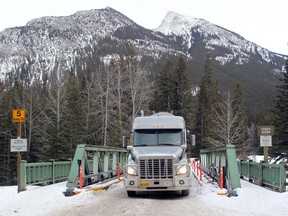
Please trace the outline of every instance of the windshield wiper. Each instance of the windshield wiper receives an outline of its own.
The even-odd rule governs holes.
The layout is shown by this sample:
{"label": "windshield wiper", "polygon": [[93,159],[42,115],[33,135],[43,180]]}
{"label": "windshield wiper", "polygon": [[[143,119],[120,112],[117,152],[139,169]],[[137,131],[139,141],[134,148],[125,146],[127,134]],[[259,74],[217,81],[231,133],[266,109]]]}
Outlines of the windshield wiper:
{"label": "windshield wiper", "polygon": [[157,145],[159,146],[165,145],[170,146],[177,146],[177,144],[167,143],[162,143],[160,144]]}
{"label": "windshield wiper", "polygon": [[134,147],[145,146],[152,146],[149,144],[135,144]]}

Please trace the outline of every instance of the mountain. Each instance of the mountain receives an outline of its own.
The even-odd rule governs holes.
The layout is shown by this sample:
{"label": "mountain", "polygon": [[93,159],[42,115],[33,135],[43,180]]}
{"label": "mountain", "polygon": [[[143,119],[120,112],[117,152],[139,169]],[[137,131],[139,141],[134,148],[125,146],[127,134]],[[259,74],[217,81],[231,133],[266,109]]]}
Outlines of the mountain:
{"label": "mountain", "polygon": [[[279,83],[279,78],[284,70],[285,59],[284,55],[278,54],[270,51],[254,43],[247,40],[238,34],[221,27],[202,19],[198,19],[182,15],[172,12],[168,12],[161,24],[155,31],[161,32],[169,38],[169,40],[175,42],[184,49],[186,55],[192,57],[192,71],[201,71],[203,67],[203,60],[208,52],[214,61],[215,77],[218,80],[220,88],[224,91],[233,89],[238,81],[243,85],[245,93],[245,104],[250,109],[259,110],[269,110],[275,95],[275,86]],[[199,74],[195,73],[194,76],[196,80],[200,80]]]}
{"label": "mountain", "polygon": [[[67,69],[73,68],[82,70],[88,67],[94,68],[93,61],[99,56],[101,61],[108,56],[112,56],[118,53],[124,52],[128,43],[134,44],[139,50],[139,55],[144,55],[148,52],[154,56],[161,55],[162,49],[174,53],[177,48],[168,46],[169,41],[161,34],[143,28],[122,14],[109,7],[107,8],[98,10],[82,11],[78,12],[73,15],[65,17],[44,17],[32,20],[25,26],[6,29],[0,33],[0,80],[4,80],[12,76],[18,76],[26,70],[30,70],[35,76],[40,76],[44,73],[49,73],[55,66],[56,60],[61,60],[62,66]],[[91,60],[89,64],[92,62],[92,66],[86,64]]]}
{"label": "mountain", "polygon": [[226,52],[222,52],[214,59],[223,65],[233,61],[234,63],[239,65],[248,63],[251,56],[258,59],[261,63],[266,62],[271,64],[277,66],[277,55],[274,53],[251,42],[246,40],[242,36],[204,20],[181,15],[173,12],[168,12],[161,24],[156,30],[168,36],[173,37],[175,41],[181,44],[188,54],[192,56],[195,55],[194,48],[198,43],[202,42],[205,48],[209,50],[215,50],[220,48],[226,50]]}
{"label": "mountain", "polygon": [[243,83],[246,91],[246,105],[251,107],[251,100],[256,108],[270,105],[275,93],[275,86],[278,82],[280,73],[284,64],[284,56],[270,51],[246,40],[237,34],[207,21],[177,14],[173,12],[168,12],[158,29],[152,30],[146,29],[140,26],[126,16],[111,8],[108,7],[104,9],[84,11],[80,11],[70,16],[60,17],[43,17],[32,20],[24,26],[6,29],[0,33],[0,82],[12,82],[17,78],[27,82],[36,79],[41,79],[43,75],[49,73],[57,67],[64,71],[75,71],[80,78],[84,70],[96,71],[100,63],[112,58],[116,58],[121,54],[129,54],[129,45],[131,44],[135,47],[137,54],[143,63],[148,62],[152,65],[151,71],[156,73],[167,58],[174,58],[181,55],[186,55],[189,62],[188,67],[194,86],[198,84],[203,66],[203,60],[208,52],[214,61],[215,77],[219,82],[222,91],[233,88],[237,82]]}

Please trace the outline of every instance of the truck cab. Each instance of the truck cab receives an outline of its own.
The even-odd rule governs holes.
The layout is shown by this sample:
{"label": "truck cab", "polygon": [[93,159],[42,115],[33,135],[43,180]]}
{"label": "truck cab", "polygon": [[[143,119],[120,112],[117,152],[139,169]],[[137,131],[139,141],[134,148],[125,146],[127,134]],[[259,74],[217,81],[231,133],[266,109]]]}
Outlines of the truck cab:
{"label": "truck cab", "polygon": [[129,153],[128,159],[128,163],[124,168],[124,185],[126,188],[128,196],[135,196],[138,191],[181,191],[183,196],[188,196],[190,192],[191,182],[191,169],[188,162],[186,150],[187,148],[187,133],[184,118],[180,116],[175,116],[169,113],[162,112],[149,116],[136,117],[133,124],[129,144],[124,140],[123,143]]}

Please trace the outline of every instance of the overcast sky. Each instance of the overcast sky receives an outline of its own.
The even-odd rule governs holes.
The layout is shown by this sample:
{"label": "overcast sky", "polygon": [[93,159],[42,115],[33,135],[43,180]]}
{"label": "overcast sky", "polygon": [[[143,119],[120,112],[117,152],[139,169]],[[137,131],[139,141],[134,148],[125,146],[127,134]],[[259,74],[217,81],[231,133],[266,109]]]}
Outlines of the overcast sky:
{"label": "overcast sky", "polygon": [[3,0],[0,4],[0,32],[6,28],[25,25],[30,20],[44,16],[64,16],[71,15],[80,10],[100,9],[108,6],[122,13],[140,25],[149,29],[153,29],[158,27],[168,11],[172,11],[181,14],[192,17],[204,19],[239,34],[248,40],[272,51],[287,55],[288,53],[288,0],[243,0],[239,1],[233,0],[147,0],[143,1],[137,0]]}

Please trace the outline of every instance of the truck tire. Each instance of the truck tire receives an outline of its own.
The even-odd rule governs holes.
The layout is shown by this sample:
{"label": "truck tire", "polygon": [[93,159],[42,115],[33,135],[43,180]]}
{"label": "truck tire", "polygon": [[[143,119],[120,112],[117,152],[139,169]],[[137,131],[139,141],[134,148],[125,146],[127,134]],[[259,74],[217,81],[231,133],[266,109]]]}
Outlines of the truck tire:
{"label": "truck tire", "polygon": [[190,189],[186,189],[188,190],[182,190],[182,196],[189,196],[190,193]]}
{"label": "truck tire", "polygon": [[127,195],[130,197],[135,197],[136,195],[136,191],[127,191]]}

